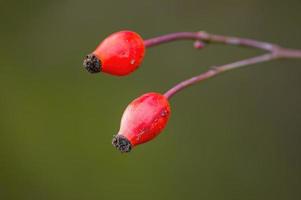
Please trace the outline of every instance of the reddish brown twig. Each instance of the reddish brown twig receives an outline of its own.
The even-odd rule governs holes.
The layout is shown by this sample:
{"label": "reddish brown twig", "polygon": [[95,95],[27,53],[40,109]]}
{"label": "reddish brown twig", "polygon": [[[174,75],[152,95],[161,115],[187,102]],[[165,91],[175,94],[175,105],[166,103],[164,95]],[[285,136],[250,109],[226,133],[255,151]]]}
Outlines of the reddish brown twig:
{"label": "reddish brown twig", "polygon": [[170,89],[165,93],[165,97],[170,98],[175,94],[185,88],[196,83],[207,79],[217,75],[228,70],[229,70],[249,65],[253,64],[258,63],[269,61],[273,59],[275,59],[275,55],[271,54],[263,54],[265,55],[258,56],[228,64],[217,67],[213,67],[207,71],[201,74],[188,79],[181,82],[176,85]]}
{"label": "reddish brown twig", "polygon": [[173,95],[187,87],[196,83],[207,79],[215,76],[223,72],[234,69],[254,64],[273,60],[283,58],[301,58],[301,50],[284,48],[278,45],[246,38],[227,36],[212,34],[202,31],[200,32],[183,32],[173,33],[145,40],[145,46],[150,47],[178,40],[193,40],[208,43],[218,43],[228,45],[233,45],[259,49],[269,52],[269,53],[247,59],[216,67],[213,67],[207,71],[197,76],[190,78],[179,83],[173,87],[164,94],[167,98],[171,98]]}

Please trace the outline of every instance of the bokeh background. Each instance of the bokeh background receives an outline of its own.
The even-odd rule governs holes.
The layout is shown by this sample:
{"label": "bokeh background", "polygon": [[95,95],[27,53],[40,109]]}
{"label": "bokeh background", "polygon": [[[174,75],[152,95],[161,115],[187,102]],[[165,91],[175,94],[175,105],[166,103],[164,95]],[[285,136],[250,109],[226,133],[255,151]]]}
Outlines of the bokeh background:
{"label": "bokeh background", "polygon": [[203,50],[193,50],[191,41],[182,41],[164,45],[148,50],[143,64],[139,70],[129,76],[120,78],[102,74],[91,75],[82,68],[83,57],[95,48],[98,43],[110,33],[124,29],[136,30],[145,38],[176,31],[193,31],[204,30],[215,33],[248,37],[278,43],[288,47],[301,48],[301,0],[232,0],[228,1],[214,0],[209,1],[201,0],[130,0],[85,0],[29,0],[25,1],[1,0],[0,6],[0,197],[4,200],[34,200],[135,199],[204,199],[209,200],[222,199],[265,200],[301,199],[301,193],[301,115],[301,60],[283,60],[260,64],[230,72],[192,87],[175,96],[172,100],[172,116],[166,129],[158,138],[133,150],[130,154],[121,154],[111,146],[112,135],[117,133],[122,112],[130,101],[144,93],[152,91],[163,92],[179,81],[202,72],[209,66],[222,64],[256,55],[261,51],[240,48],[213,45]]}

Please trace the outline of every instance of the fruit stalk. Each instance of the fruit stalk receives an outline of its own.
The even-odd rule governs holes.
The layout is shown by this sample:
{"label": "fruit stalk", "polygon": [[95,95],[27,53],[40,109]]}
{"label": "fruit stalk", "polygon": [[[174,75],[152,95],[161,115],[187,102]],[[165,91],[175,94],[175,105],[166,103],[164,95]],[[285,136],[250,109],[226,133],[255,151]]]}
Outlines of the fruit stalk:
{"label": "fruit stalk", "polygon": [[188,87],[197,83],[215,76],[223,72],[238,68],[239,68],[253,64],[269,61],[277,58],[278,57],[273,54],[268,53],[263,55],[239,61],[224,65],[216,67],[212,67],[207,71],[199,75],[192,77],[177,84],[166,92],[164,95],[167,99],[169,99],[174,95],[180,91]]}
{"label": "fruit stalk", "polygon": [[[276,44],[265,42],[247,38],[228,36],[213,34],[202,31],[198,32],[180,32],[172,33],[148,39],[144,41],[145,48],[148,48],[178,40],[195,40],[195,41],[207,44],[212,43],[217,43],[221,44],[239,46],[258,49],[263,50],[268,52],[268,53],[258,56],[223,65],[216,67],[212,67],[207,71],[199,75],[192,77],[181,82],[177,84],[166,92],[164,95],[167,99],[171,98],[173,95],[186,88],[197,83],[215,76],[223,72],[238,68],[244,67],[250,65],[258,63],[270,61],[282,58],[288,59],[295,58],[301,58],[301,50],[295,49],[290,49],[282,47]],[[194,47],[198,48],[199,44]],[[204,47],[204,45],[201,46]]]}

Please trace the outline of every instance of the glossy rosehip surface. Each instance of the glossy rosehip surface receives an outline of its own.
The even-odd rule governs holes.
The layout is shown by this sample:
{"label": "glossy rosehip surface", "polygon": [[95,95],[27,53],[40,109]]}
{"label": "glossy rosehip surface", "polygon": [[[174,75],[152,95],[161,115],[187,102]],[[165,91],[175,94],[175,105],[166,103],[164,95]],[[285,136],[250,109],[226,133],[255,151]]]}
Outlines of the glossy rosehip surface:
{"label": "glossy rosehip surface", "polygon": [[100,45],[96,49],[93,53],[101,62],[101,71],[111,74],[121,76],[126,75],[132,72],[137,69],[140,65],[143,59],[145,52],[145,48],[143,39],[136,33],[132,31],[121,31],[112,34],[102,41]]}
{"label": "glossy rosehip surface", "polygon": [[168,100],[162,95],[158,93],[148,93],[141,96],[130,103],[127,107],[122,116],[120,128],[119,132],[117,136],[122,136],[127,139],[131,143],[131,147],[139,144],[144,143],[152,139],[158,135],[166,125],[170,115],[170,106]]}

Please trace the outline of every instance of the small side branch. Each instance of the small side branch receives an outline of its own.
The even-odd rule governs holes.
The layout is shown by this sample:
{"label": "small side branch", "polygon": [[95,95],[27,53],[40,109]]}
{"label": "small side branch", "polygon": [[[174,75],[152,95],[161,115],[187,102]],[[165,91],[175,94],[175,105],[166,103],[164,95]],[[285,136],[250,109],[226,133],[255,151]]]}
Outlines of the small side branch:
{"label": "small side branch", "polygon": [[167,91],[164,95],[167,99],[171,98],[173,95],[186,88],[197,83],[213,77],[223,72],[242,67],[258,63],[267,62],[265,61],[270,61],[277,58],[278,57],[273,54],[268,53],[270,54],[265,54],[260,56],[254,57],[247,59],[239,61],[224,65],[216,67],[212,67],[207,71],[201,74],[188,79],[181,82],[176,85]]}
{"label": "small side branch", "polygon": [[[198,32],[180,32],[172,33],[149,39],[145,40],[145,45],[147,48],[174,41],[181,40],[191,40],[200,41],[202,45],[202,43],[217,43],[227,45],[233,45],[238,46],[258,49],[263,50],[269,52],[262,55],[239,61],[217,67],[213,67],[207,71],[197,76],[190,78],[179,83],[173,87],[164,94],[167,98],[171,98],[173,95],[186,88],[197,83],[215,76],[223,72],[242,67],[254,64],[273,60],[283,58],[289,59],[296,58],[301,58],[301,50],[295,49],[291,49],[285,48],[275,44],[256,40],[247,38],[219,35],[209,33],[202,31]],[[197,48],[200,45],[196,45]]]}

